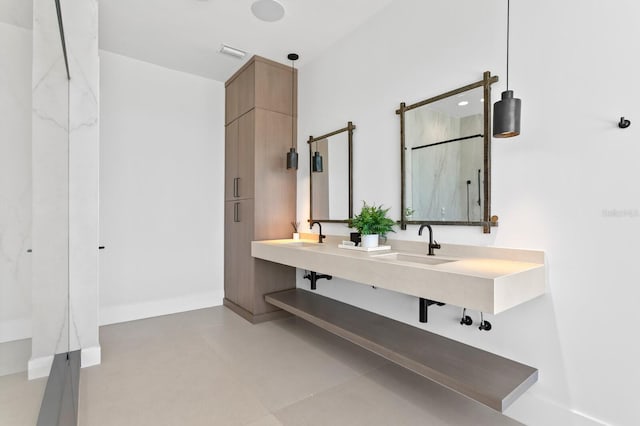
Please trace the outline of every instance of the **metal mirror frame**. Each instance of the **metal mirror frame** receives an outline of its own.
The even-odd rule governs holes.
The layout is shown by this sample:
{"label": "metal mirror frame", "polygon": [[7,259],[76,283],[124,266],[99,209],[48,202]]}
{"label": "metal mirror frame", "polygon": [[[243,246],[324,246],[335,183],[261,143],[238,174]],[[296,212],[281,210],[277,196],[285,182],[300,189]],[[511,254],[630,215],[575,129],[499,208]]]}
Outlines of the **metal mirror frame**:
{"label": "metal mirror frame", "polygon": [[[401,229],[405,230],[408,224],[460,225],[473,226],[483,226],[483,233],[490,233],[491,226],[498,226],[497,217],[491,215],[491,108],[491,85],[498,81],[498,76],[492,76],[490,71],[485,71],[481,80],[410,105],[402,102],[396,114],[400,116],[400,142],[401,176],[401,215],[400,222]],[[479,87],[483,87],[484,93],[484,99],[489,101],[484,102],[483,132],[484,146],[484,198],[483,217],[482,221],[416,221],[406,220],[404,213],[406,208],[405,201],[405,112]]]}
{"label": "metal mirror frame", "polygon": [[[330,223],[349,223],[349,218],[353,217],[353,131],[357,128],[350,120],[345,127],[317,137],[310,136],[307,142],[309,147],[309,186],[310,190],[309,195],[309,217],[308,222],[318,221]],[[348,132],[348,160],[349,164],[348,169],[349,178],[348,207],[348,218],[342,220],[315,218],[313,216],[313,200],[312,157],[312,144],[319,141],[344,132]]]}

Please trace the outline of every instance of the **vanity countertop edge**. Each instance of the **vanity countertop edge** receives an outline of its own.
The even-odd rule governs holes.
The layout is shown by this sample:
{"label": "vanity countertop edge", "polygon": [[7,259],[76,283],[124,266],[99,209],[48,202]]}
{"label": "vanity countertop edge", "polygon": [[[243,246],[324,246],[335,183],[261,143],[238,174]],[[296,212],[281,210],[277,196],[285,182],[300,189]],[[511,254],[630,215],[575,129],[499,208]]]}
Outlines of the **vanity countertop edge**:
{"label": "vanity countertop edge", "polygon": [[439,264],[424,264],[393,259],[393,255],[397,253],[413,256],[419,261],[425,258],[426,244],[418,241],[388,240],[391,250],[379,252],[363,252],[337,248],[343,237],[330,236],[323,244],[311,239],[294,240],[288,239],[252,241],[251,252],[253,257],[333,276],[385,289],[492,314],[499,313],[544,294],[546,285],[546,267],[544,251],[450,244],[441,244],[442,248],[424,261],[443,261]]}

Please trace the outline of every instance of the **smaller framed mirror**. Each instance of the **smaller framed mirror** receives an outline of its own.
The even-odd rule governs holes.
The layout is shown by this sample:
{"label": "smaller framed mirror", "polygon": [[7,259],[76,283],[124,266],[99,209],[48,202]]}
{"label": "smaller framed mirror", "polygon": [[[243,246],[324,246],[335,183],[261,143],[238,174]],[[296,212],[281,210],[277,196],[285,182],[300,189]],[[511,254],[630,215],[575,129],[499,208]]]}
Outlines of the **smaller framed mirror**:
{"label": "smaller framed mirror", "polygon": [[410,105],[402,103],[396,113],[400,116],[401,162],[401,228],[406,229],[406,224],[428,224],[482,226],[485,233],[489,233],[491,226],[498,225],[491,220],[491,85],[499,79],[486,71],[482,80]]}
{"label": "smaller framed mirror", "polygon": [[350,120],[345,127],[318,137],[310,136],[308,140],[310,164],[310,215],[309,222],[316,221],[342,223],[347,223],[353,212],[353,131],[357,128]]}

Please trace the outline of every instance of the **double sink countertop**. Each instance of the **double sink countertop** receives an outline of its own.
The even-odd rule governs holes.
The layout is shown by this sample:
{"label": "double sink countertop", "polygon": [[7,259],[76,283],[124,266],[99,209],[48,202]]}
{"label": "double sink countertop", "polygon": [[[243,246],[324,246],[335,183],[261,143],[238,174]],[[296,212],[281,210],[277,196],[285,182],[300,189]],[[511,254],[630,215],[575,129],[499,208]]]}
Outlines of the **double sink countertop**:
{"label": "double sink countertop", "polygon": [[329,236],[322,244],[315,239],[294,240],[290,239],[257,241],[252,241],[252,257],[287,265],[419,297],[492,314],[499,313],[544,294],[546,280],[544,251],[450,244],[442,244],[435,256],[426,256],[427,242],[389,240],[386,244],[392,246],[390,250],[368,252],[339,248],[339,244],[349,237]]}

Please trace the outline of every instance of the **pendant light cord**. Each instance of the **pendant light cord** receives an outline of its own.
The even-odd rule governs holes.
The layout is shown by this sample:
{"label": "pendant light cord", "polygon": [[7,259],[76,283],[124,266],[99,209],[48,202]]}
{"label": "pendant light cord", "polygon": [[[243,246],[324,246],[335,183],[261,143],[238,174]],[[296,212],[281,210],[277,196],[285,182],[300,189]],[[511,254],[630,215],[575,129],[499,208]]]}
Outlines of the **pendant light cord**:
{"label": "pendant light cord", "polygon": [[291,111],[292,115],[292,148],[295,148],[295,140],[294,133],[295,135],[294,122],[296,120],[293,120],[295,114],[294,113],[294,91],[295,83],[294,72],[295,70],[294,65],[294,61],[292,58],[292,77],[291,75],[292,85],[291,101],[292,109]]}
{"label": "pendant light cord", "polygon": [[510,30],[510,0],[507,0],[507,52],[506,59],[507,57],[506,70],[506,85],[508,91],[509,89],[509,52]]}

